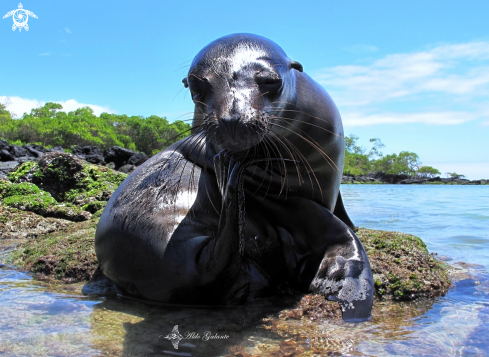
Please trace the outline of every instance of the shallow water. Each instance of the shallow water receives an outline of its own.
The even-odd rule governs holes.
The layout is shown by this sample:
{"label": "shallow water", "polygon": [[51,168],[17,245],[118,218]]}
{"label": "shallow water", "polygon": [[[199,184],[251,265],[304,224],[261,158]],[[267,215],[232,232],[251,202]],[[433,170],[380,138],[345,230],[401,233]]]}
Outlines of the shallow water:
{"label": "shallow water", "polygon": [[[256,355],[261,356],[319,356],[323,355],[346,356],[489,356],[489,232],[489,187],[476,186],[344,185],[341,190],[349,213],[357,225],[368,228],[400,231],[420,236],[427,244],[429,249],[454,261],[462,261],[481,266],[461,265],[456,282],[446,296],[433,301],[420,301],[408,303],[375,303],[371,321],[358,324],[319,320],[277,318],[279,311],[295,306],[293,300],[266,299],[238,308],[195,309],[150,307],[136,302],[115,298],[86,297],[33,279],[28,275],[4,266],[0,268],[0,356],[221,356],[232,352],[234,356]],[[181,339],[177,350],[167,338],[177,324]],[[205,339],[206,330],[219,339]]]}

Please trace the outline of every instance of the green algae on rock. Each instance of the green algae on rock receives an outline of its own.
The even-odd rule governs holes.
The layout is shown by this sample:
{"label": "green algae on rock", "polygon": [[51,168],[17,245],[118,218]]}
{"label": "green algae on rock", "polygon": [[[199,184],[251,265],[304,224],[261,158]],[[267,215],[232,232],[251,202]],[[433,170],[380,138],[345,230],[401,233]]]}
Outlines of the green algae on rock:
{"label": "green algae on rock", "polygon": [[420,297],[427,297],[445,295],[451,283],[448,274],[448,266],[435,258],[429,252],[421,239],[410,234],[366,229],[363,228],[356,232],[368,255],[374,280],[375,294],[376,298],[385,297],[406,300],[411,300]]}
{"label": "green algae on rock", "polygon": [[92,214],[102,209],[114,191],[128,175],[117,172],[102,166],[93,165],[83,161],[73,155],[65,153],[51,153],[45,155],[37,162],[28,161],[20,165],[7,176],[11,182],[4,180],[0,181],[0,197],[4,199],[5,205],[27,211],[31,211],[46,217],[54,217],[63,218],[75,221],[81,221],[89,219]]}
{"label": "green algae on rock", "polygon": [[0,202],[0,240],[22,240],[28,238],[35,238],[44,234],[48,234],[54,232],[71,224],[71,222],[63,219],[51,218],[46,218],[31,212],[24,211],[3,205]]}
{"label": "green algae on rock", "polygon": [[[444,294],[450,285],[447,266],[429,254],[424,243],[417,237],[402,233],[371,230],[362,228],[357,233],[368,254],[374,279],[376,299],[382,299],[386,298],[395,299],[410,300],[422,297],[438,296]],[[13,256],[12,262],[28,270],[71,282],[89,280],[97,265],[94,247],[94,238],[97,219],[93,219],[77,224],[71,224],[57,232],[40,236],[35,240],[30,240],[20,245],[18,250]],[[300,316],[317,314],[312,307],[314,298],[309,298],[303,301],[302,313],[294,312]],[[325,304],[318,300],[317,304]],[[77,254],[71,254],[76,250]]]}
{"label": "green algae on rock", "polygon": [[98,220],[91,219],[87,221],[76,223],[72,223],[53,233],[40,236],[35,239],[30,239],[18,245],[16,250],[9,255],[7,262],[20,267],[23,269],[39,274],[43,277],[49,277],[61,280],[68,283],[88,281],[95,271],[98,265],[95,253],[94,244],[95,232]]}

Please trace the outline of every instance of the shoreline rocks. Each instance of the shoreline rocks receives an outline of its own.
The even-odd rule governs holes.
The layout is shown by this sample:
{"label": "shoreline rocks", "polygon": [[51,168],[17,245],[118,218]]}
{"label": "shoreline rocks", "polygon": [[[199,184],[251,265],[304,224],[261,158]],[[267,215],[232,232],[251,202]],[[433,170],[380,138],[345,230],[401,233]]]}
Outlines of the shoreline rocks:
{"label": "shoreline rocks", "polygon": [[393,175],[377,172],[361,176],[347,175],[343,175],[342,180],[342,184],[436,184],[459,185],[489,185],[489,179],[471,180],[460,178],[442,178],[438,176],[434,177],[415,177],[415,178],[405,175]]}
{"label": "shoreline rocks", "polygon": [[[115,146],[107,149],[102,152],[101,149],[95,146],[87,146],[83,147],[76,147],[71,154],[91,164],[106,166],[124,173],[129,173],[149,158],[146,154]],[[27,161],[37,161],[47,154],[55,152],[62,153],[66,152],[63,148],[59,146],[48,149],[36,144],[18,145],[11,145],[0,138],[0,179],[5,179],[9,172],[19,165]]]}
{"label": "shoreline rocks", "polygon": [[[99,166],[86,162],[71,154],[56,152],[45,153],[38,161],[27,161],[17,166],[3,178],[0,177],[0,205],[21,211],[32,212],[43,217],[59,218],[71,221],[85,221],[104,208],[111,195],[127,176],[123,173],[115,171],[103,166]],[[0,231],[0,239],[4,236],[9,231]]]}
{"label": "shoreline rocks", "polygon": [[[101,165],[128,174],[135,170],[135,168],[149,159],[148,155],[120,147],[114,146],[103,151],[96,146],[87,146],[83,147],[76,147],[71,154],[91,164]],[[350,175],[343,175],[341,183],[346,184],[438,184],[461,185],[489,185],[489,179],[471,180],[460,178],[420,177],[412,177],[405,175],[394,175],[378,172],[360,176]],[[35,161],[39,160],[48,153],[57,152],[65,153],[64,149],[59,146],[48,149],[36,144],[30,144],[21,146],[8,144],[5,140],[0,139],[0,179],[6,179],[8,173],[20,164],[29,161]]]}
{"label": "shoreline rocks", "polygon": [[[52,152],[44,154],[38,161],[27,161],[17,167],[8,174],[8,180],[0,180],[0,212],[3,216],[0,220],[0,256],[5,255],[1,251],[2,242],[17,240],[18,246],[10,249],[7,261],[42,277],[53,278],[69,283],[87,282],[93,277],[101,280],[94,274],[98,266],[94,248],[95,231],[101,212],[111,195],[127,176],[104,166],[91,164],[69,153]],[[410,300],[422,297],[430,297],[444,294],[450,285],[446,264],[435,259],[430,255],[421,239],[408,234],[361,229],[357,233],[369,256],[375,283],[375,296],[379,299]],[[91,155],[96,150],[91,150],[87,155]],[[109,286],[106,281],[102,286]]]}

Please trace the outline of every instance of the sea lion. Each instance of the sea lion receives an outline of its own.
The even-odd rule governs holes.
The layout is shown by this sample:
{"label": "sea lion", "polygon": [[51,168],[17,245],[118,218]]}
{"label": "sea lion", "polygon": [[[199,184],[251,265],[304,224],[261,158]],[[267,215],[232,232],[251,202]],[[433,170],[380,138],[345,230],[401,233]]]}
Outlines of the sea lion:
{"label": "sea lion", "polygon": [[191,135],[167,148],[140,166],[123,182],[110,199],[101,217],[96,233],[95,248],[102,270],[125,296],[163,303],[206,305],[238,304],[271,294],[284,282],[304,292],[319,292],[340,303],[345,321],[369,319],[373,298],[373,283],[368,259],[364,249],[352,230],[353,226],[344,209],[339,190],[344,162],[344,136],[339,112],[326,91],[305,73],[301,64],[290,60],[280,47],[268,39],[253,34],[235,34],[223,37],[209,44],[196,55],[183,82],[189,89],[195,108]]}

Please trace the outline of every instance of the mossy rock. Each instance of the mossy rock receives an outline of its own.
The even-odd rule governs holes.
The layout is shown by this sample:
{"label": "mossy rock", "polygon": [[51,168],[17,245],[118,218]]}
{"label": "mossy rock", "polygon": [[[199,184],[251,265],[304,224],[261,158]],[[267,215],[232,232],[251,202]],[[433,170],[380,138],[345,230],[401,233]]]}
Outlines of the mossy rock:
{"label": "mossy rock", "polygon": [[12,171],[7,176],[9,180],[15,183],[26,182],[32,181],[34,174],[39,174],[39,164],[35,161],[27,161],[22,164],[18,166]]}
{"label": "mossy rock", "polygon": [[41,190],[35,185],[29,182],[21,182],[23,183],[16,184],[8,183],[2,187],[0,183],[0,193],[3,198],[8,197],[14,196],[31,195],[35,195],[39,194],[41,195],[46,194],[50,196],[50,194],[46,192],[41,193]]}
{"label": "mossy rock", "polygon": [[27,270],[42,275],[69,282],[88,281],[98,266],[94,248],[94,240],[96,227],[98,221],[93,219],[88,221],[78,223],[74,223],[54,233],[45,235],[32,239],[20,244],[14,252],[9,255],[7,262],[21,267]]}
{"label": "mossy rock", "polygon": [[95,213],[100,210],[101,210],[106,206],[107,202],[108,201],[92,201],[83,206],[83,210],[87,211],[91,213]]}
{"label": "mossy rock", "polygon": [[111,195],[127,176],[126,174],[120,173],[102,166],[92,165],[82,160],[71,154],[58,152],[46,154],[37,162],[26,162],[19,166],[9,174],[8,179],[15,183],[30,182],[38,186],[41,190],[49,192],[58,202],[66,202],[81,207],[86,205],[93,201],[108,201]]}
{"label": "mossy rock", "polygon": [[[430,255],[421,239],[412,235],[401,233],[371,230],[362,228],[357,233],[368,254],[374,280],[375,295],[377,299],[386,299],[409,300],[421,297],[427,297],[443,295],[448,289],[450,285],[447,266]],[[27,269],[71,281],[77,276],[89,279],[89,274],[73,272],[74,267],[90,267],[92,273],[97,266],[94,248],[95,229],[101,209],[89,221],[72,225],[56,233],[43,236],[25,243],[21,247],[22,253],[17,252],[13,261]],[[71,247],[76,245],[80,251],[74,255],[69,255],[62,247]],[[77,238],[81,239],[80,243],[75,242]]]}
{"label": "mossy rock", "polygon": [[29,182],[22,182],[17,184],[8,183],[2,191],[4,197],[3,202],[4,205],[24,211],[30,211],[45,217],[50,217],[66,219],[73,221],[82,221],[87,220],[91,217],[90,213],[85,211],[81,208],[71,204],[60,204],[52,197],[50,193],[39,189],[37,186]]}
{"label": "mossy rock", "polygon": [[442,262],[435,259],[428,251],[423,241],[418,237],[404,233],[362,229],[356,232],[368,255],[374,280],[375,297],[380,298],[385,297],[406,300],[411,300],[420,297],[427,297],[445,295],[451,283],[448,275],[448,266]]}
{"label": "mossy rock", "polygon": [[5,197],[5,193],[10,185],[12,185],[11,181],[0,179],[0,198],[1,198]]}
{"label": "mossy rock", "polygon": [[36,213],[40,215],[45,216],[52,206],[57,204],[56,200],[48,193],[43,191],[36,194],[30,194],[9,196],[4,199],[3,203],[7,206],[25,211],[30,211]]}
{"label": "mossy rock", "polygon": [[15,239],[35,238],[41,235],[54,232],[73,223],[64,219],[50,218],[46,218],[32,212],[24,211],[20,210],[0,204],[0,239],[4,240]]}

